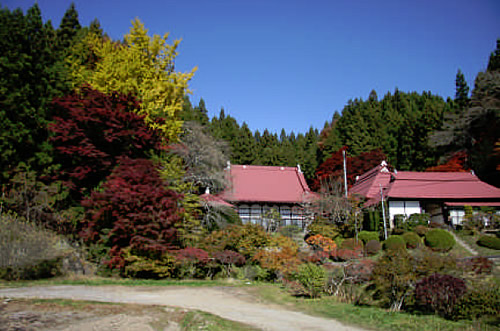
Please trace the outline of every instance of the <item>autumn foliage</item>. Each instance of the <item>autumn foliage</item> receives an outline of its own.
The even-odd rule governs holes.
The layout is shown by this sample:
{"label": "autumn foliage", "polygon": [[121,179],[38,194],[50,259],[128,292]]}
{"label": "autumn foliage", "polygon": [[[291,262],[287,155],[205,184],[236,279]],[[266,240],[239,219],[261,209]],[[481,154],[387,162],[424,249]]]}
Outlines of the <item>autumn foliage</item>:
{"label": "autumn foliage", "polygon": [[144,159],[133,160],[122,156],[119,160],[119,166],[115,168],[100,190],[93,191],[91,195],[83,200],[82,204],[86,209],[86,215],[80,234],[83,239],[88,242],[103,244],[111,248],[109,266],[120,268],[124,265],[122,250],[128,248],[132,254],[138,256],[159,257],[169,250],[178,248],[176,224],[181,221],[181,211],[177,204],[182,196],[166,188],[166,184],[160,177],[156,167],[152,161]]}
{"label": "autumn foliage", "polygon": [[158,134],[145,124],[143,117],[133,112],[140,107],[139,102],[131,95],[127,95],[116,93],[104,94],[85,85],[78,94],[76,92],[64,97],[55,99],[52,104],[54,115],[54,122],[48,127],[52,133],[51,141],[57,153],[57,161],[62,165],[57,177],[67,181],[69,187],[81,193],[87,193],[108,176],[120,157],[125,156],[132,158],[147,158],[149,150],[161,148],[161,140]]}
{"label": "autumn foliage", "polygon": [[[368,152],[362,153],[356,157],[346,156],[347,179],[348,185],[353,185],[357,176],[361,175],[379,164],[388,157],[379,149]],[[343,178],[343,156],[342,154],[343,150],[347,150],[347,147],[344,147],[331,154],[332,155],[317,167],[315,178],[312,183],[311,188],[317,191],[321,189],[321,183],[332,178]]]}
{"label": "autumn foliage", "polygon": [[440,165],[434,166],[426,169],[426,171],[431,172],[468,172],[466,164],[467,160],[467,152],[463,151],[458,151],[451,156],[446,162]]}

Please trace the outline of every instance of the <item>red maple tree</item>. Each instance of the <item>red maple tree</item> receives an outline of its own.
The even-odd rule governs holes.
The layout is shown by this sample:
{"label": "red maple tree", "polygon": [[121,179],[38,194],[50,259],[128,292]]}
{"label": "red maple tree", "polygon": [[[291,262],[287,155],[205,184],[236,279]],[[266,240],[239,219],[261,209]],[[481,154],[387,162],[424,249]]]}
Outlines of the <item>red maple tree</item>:
{"label": "red maple tree", "polygon": [[81,202],[87,211],[81,226],[80,236],[87,242],[98,243],[110,248],[110,266],[119,268],[123,267],[124,262],[122,254],[124,248],[129,248],[132,254],[156,259],[169,250],[177,249],[179,246],[176,226],[181,220],[182,209],[177,206],[182,196],[167,188],[167,184],[160,176],[156,166],[151,160],[143,159],[130,159],[126,157],[121,157],[118,165],[104,183],[99,191],[93,191],[91,195]]}
{"label": "red maple tree", "polygon": [[162,140],[160,136],[146,125],[142,116],[137,115],[133,112],[141,106],[134,96],[117,93],[105,94],[95,90],[88,86],[84,86],[80,91],[63,97],[54,99],[52,106],[54,112],[53,123],[48,127],[52,134],[51,141],[56,151],[56,162],[61,165],[59,172],[55,177],[58,179],[65,180],[69,187],[82,194],[88,192],[108,176],[115,165],[119,157],[126,156],[133,158],[147,158],[149,151],[162,148]]}
{"label": "red maple tree", "polygon": [[[353,185],[356,179],[356,177],[366,172],[379,164],[386,159],[386,155],[379,149],[368,152],[362,153],[356,157],[346,156],[347,180],[349,186]],[[342,180],[343,176],[343,152],[345,149],[347,154],[347,147],[344,147],[335,152],[316,169],[316,176],[312,183],[311,188],[316,191],[321,190],[321,185],[325,180],[334,179]]]}
{"label": "red maple tree", "polygon": [[427,172],[468,172],[466,165],[467,160],[467,156],[468,156],[466,151],[457,151],[443,164],[432,167],[426,169]]}

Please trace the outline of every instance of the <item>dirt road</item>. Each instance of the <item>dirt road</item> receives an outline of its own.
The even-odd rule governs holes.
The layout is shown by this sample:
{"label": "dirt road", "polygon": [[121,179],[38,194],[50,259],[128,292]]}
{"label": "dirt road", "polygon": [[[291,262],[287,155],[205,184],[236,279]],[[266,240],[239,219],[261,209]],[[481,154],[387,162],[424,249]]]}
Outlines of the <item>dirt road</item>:
{"label": "dirt road", "polygon": [[78,300],[156,305],[171,306],[204,311],[232,320],[248,324],[263,330],[323,330],[356,331],[362,329],[344,325],[334,320],[310,316],[302,313],[286,310],[282,308],[257,302],[254,297],[246,295],[244,291],[229,287],[201,288],[169,287],[134,287],[112,286],[48,286],[46,287],[33,287],[0,289],[0,297],[7,298],[58,298]]}

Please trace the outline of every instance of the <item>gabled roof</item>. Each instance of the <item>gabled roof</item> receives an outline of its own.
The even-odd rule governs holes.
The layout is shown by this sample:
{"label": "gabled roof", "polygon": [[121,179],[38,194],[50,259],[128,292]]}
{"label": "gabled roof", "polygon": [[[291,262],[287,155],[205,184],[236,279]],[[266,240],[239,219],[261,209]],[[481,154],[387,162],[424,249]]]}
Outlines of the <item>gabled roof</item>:
{"label": "gabled roof", "polygon": [[382,164],[372,169],[358,178],[358,179],[351,189],[351,194],[359,194],[367,198],[365,205],[371,205],[380,202],[380,187],[382,187],[385,196],[394,199],[432,199],[462,201],[500,201],[500,189],[480,181],[478,177],[470,173],[460,172],[412,172],[408,171],[390,172],[387,168],[384,161]]}
{"label": "gabled roof", "polygon": [[208,192],[207,192],[203,194],[199,197],[203,200],[206,201],[207,204],[215,206],[222,206],[232,208],[236,207],[235,206],[229,203],[217,195],[213,195]]}
{"label": "gabled roof", "polygon": [[358,177],[355,184],[351,187],[350,192],[352,194],[358,194],[365,197],[369,200],[375,200],[372,202],[376,203],[380,201],[380,186],[384,189],[388,186],[391,178],[391,173],[387,167],[387,163],[383,162],[381,164],[375,167],[364,174]]}
{"label": "gabled roof", "polygon": [[480,181],[478,177],[470,173],[458,172],[399,172],[393,175],[393,179],[388,189],[387,196],[393,198],[439,199],[500,199],[500,189]]}
{"label": "gabled roof", "polygon": [[300,169],[293,167],[265,166],[235,165],[231,165],[229,172],[231,187],[226,190],[221,196],[224,200],[232,202],[260,202],[283,203],[301,203],[314,195],[310,190]]}

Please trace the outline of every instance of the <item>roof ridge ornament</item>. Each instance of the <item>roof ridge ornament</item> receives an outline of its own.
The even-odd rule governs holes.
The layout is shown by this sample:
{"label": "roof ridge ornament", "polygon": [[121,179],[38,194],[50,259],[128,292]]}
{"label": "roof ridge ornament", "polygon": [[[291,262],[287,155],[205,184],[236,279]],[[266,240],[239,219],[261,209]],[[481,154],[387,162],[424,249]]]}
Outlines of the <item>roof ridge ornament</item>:
{"label": "roof ridge ornament", "polygon": [[302,173],[300,164],[297,164],[297,169],[298,173]]}

